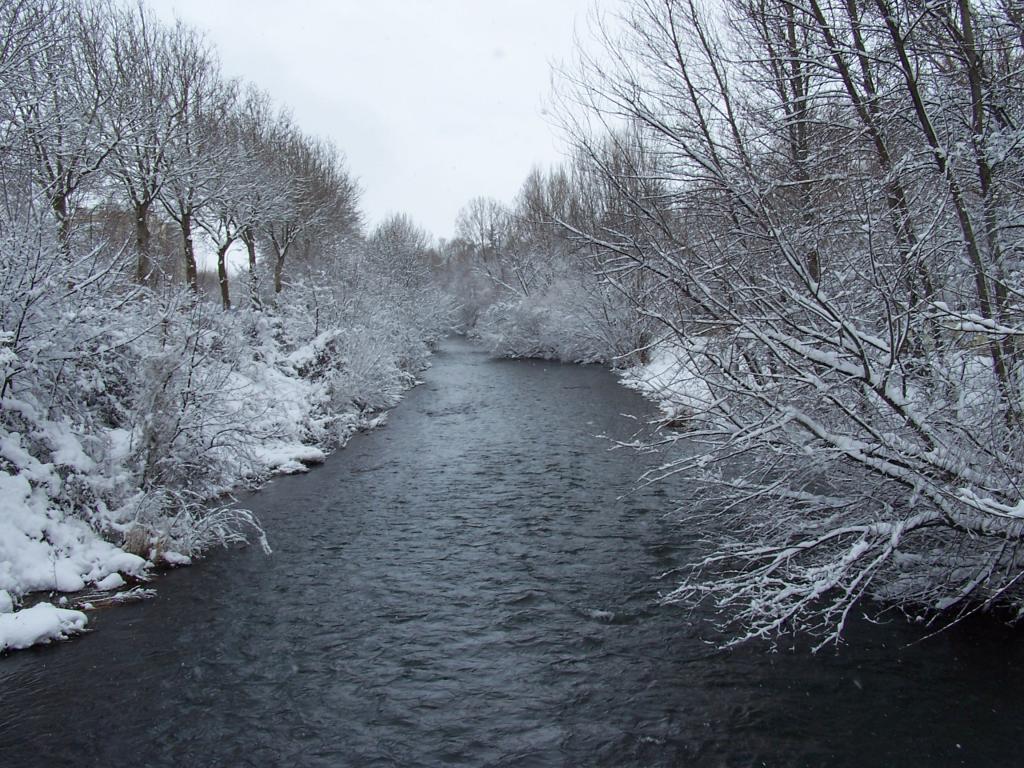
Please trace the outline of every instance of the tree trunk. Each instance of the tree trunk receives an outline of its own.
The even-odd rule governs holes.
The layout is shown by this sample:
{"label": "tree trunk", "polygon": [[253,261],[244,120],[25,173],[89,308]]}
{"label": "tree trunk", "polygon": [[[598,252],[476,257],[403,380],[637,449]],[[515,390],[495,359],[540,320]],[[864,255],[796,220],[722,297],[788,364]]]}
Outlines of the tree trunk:
{"label": "tree trunk", "polygon": [[248,254],[250,290],[250,299],[252,307],[256,309],[261,309],[261,304],[257,272],[257,264],[256,255],[255,238],[251,230],[247,230],[241,235]]}
{"label": "tree trunk", "polygon": [[198,282],[198,274],[193,241],[192,234],[192,229],[191,214],[185,213],[181,219],[181,226],[185,263],[186,280],[193,293],[198,293],[199,289]]}
{"label": "tree trunk", "polygon": [[274,246],[275,251],[274,280],[274,293],[279,295],[282,291],[282,282],[284,266],[287,249],[282,249],[275,241]]}
{"label": "tree trunk", "polygon": [[70,258],[71,252],[71,225],[70,216],[68,210],[67,198],[62,194],[58,194],[51,199],[51,206],[57,221],[57,225],[58,243],[61,254],[66,258]]}
{"label": "tree trunk", "polygon": [[152,273],[152,266],[150,254],[150,247],[151,235],[148,225],[148,204],[136,204],[134,212],[135,216],[135,227],[137,258],[136,281],[143,285],[151,281]]}
{"label": "tree trunk", "polygon": [[218,259],[218,279],[223,308],[225,310],[231,310],[231,305],[228,278],[226,267],[226,255],[233,241],[232,239],[228,239],[217,251]]}

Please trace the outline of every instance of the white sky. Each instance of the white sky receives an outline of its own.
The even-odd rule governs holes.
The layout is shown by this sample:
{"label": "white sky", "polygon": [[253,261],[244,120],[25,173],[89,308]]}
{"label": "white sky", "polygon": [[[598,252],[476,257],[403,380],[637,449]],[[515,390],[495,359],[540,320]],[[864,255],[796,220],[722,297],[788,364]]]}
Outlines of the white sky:
{"label": "white sky", "polygon": [[588,11],[596,0],[228,0],[149,0],[149,5],[164,19],[178,18],[206,32],[219,51],[225,74],[249,79],[292,110],[297,123],[309,133],[332,138],[347,157],[348,167],[363,187],[362,206],[370,226],[393,212],[404,212],[437,236],[450,237],[458,210],[472,197],[482,195],[510,201],[533,165],[548,165],[561,159],[561,143],[542,112],[550,92],[551,64],[572,57],[574,31],[585,32]]}

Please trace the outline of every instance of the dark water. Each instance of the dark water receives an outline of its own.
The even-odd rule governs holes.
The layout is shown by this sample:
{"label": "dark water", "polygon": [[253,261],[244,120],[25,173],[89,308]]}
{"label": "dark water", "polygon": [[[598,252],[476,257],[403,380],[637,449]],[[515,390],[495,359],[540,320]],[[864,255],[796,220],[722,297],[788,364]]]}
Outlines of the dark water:
{"label": "dark water", "polygon": [[866,766],[1024,765],[1019,705],[1024,688],[1022,635],[982,623],[912,646],[917,631],[903,624],[855,626],[847,646],[815,655],[751,645],[723,653],[707,643],[711,630],[683,611],[655,606],[659,590],[671,585],[652,578],[685,558],[692,533],[664,519],[666,488],[620,497],[651,459],[609,450],[595,435],[630,436],[650,409],[600,368],[494,361],[463,342],[451,341],[384,430],[360,437],[311,475],[279,479],[245,502],[263,518],[276,551],[269,559],[254,549],[221,554],[160,579],[155,601],[92,614],[93,634],[55,647],[18,653],[0,661],[0,766],[302,766],[533,765]]}

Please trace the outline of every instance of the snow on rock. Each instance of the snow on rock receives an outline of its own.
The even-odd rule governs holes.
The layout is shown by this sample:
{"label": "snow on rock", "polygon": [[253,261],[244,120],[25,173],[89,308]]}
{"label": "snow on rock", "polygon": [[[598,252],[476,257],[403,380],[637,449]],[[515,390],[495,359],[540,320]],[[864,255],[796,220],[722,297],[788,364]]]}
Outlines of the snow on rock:
{"label": "snow on rock", "polygon": [[75,592],[84,589],[85,585],[85,581],[79,573],[75,563],[69,558],[61,558],[51,562],[53,573],[53,588],[61,592]]}
{"label": "snow on rock", "polygon": [[122,576],[118,573],[114,572],[101,579],[95,583],[95,587],[102,591],[111,591],[123,587],[126,583]]}
{"label": "snow on rock", "polygon": [[295,443],[279,443],[277,444],[265,444],[257,447],[254,452],[257,461],[271,471],[286,474],[290,474],[307,471],[309,465],[323,463],[326,458],[325,453],[317,447]]}
{"label": "snow on rock", "polygon": [[11,613],[14,608],[13,600],[10,594],[7,590],[0,590],[0,614],[4,614]]}
{"label": "snow on rock", "polygon": [[282,474],[286,475],[303,473],[309,470],[308,466],[298,461],[290,460],[286,460],[271,466],[272,471],[278,474]]}
{"label": "snow on rock", "polygon": [[388,419],[388,412],[384,412],[366,420],[360,427],[360,430],[367,431],[376,429],[386,424]]}
{"label": "snow on rock", "polygon": [[140,556],[125,552],[115,547],[104,560],[103,567],[108,573],[117,571],[140,578],[144,578],[146,569],[149,565],[149,562]]}
{"label": "snow on rock", "polygon": [[33,645],[66,638],[70,635],[84,631],[87,621],[86,615],[79,611],[58,608],[48,603],[41,603],[30,608],[12,613],[0,614],[0,651],[27,648]]}
{"label": "snow on rock", "polygon": [[174,566],[186,566],[191,564],[193,559],[188,556],[174,551],[165,551],[161,554],[161,558],[168,564]]}

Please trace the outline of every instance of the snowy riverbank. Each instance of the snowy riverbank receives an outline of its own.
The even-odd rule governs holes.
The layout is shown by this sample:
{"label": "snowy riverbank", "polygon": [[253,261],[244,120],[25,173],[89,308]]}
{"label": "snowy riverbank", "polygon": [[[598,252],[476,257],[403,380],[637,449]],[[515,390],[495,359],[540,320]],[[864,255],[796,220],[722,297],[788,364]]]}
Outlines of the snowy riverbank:
{"label": "snowy riverbank", "polygon": [[686,345],[670,341],[664,341],[654,346],[650,351],[649,363],[625,369],[619,373],[623,384],[642,393],[657,404],[663,416],[663,423],[674,424],[686,419],[695,411],[702,409],[709,401],[710,393],[706,384],[698,374],[700,340],[692,340]]}
{"label": "snowy riverbank", "polygon": [[[190,413],[137,399],[138,418],[127,418],[123,426],[50,417],[32,392],[2,400],[6,419],[0,430],[0,651],[23,648],[81,633],[89,624],[85,609],[119,599],[152,594],[141,587],[161,568],[185,565],[209,547],[253,538],[265,544],[259,522],[243,511],[210,505],[211,500],[239,486],[252,487],[274,474],[301,472],[324,460],[327,452],[345,444],[353,433],[383,424],[384,410],[398,403],[402,392],[416,383],[415,373],[427,365],[427,344],[410,336],[398,345],[375,329],[330,329],[301,344],[290,343],[294,330],[280,318],[254,312],[212,317],[209,333],[194,342],[204,362],[194,367],[188,386],[173,376],[165,382],[174,395],[166,400],[180,406],[184,397],[198,399]],[[160,365],[142,344],[143,351],[130,367],[145,372]],[[154,424],[170,416],[177,421],[171,426]],[[112,382],[99,382],[104,395]]]}

